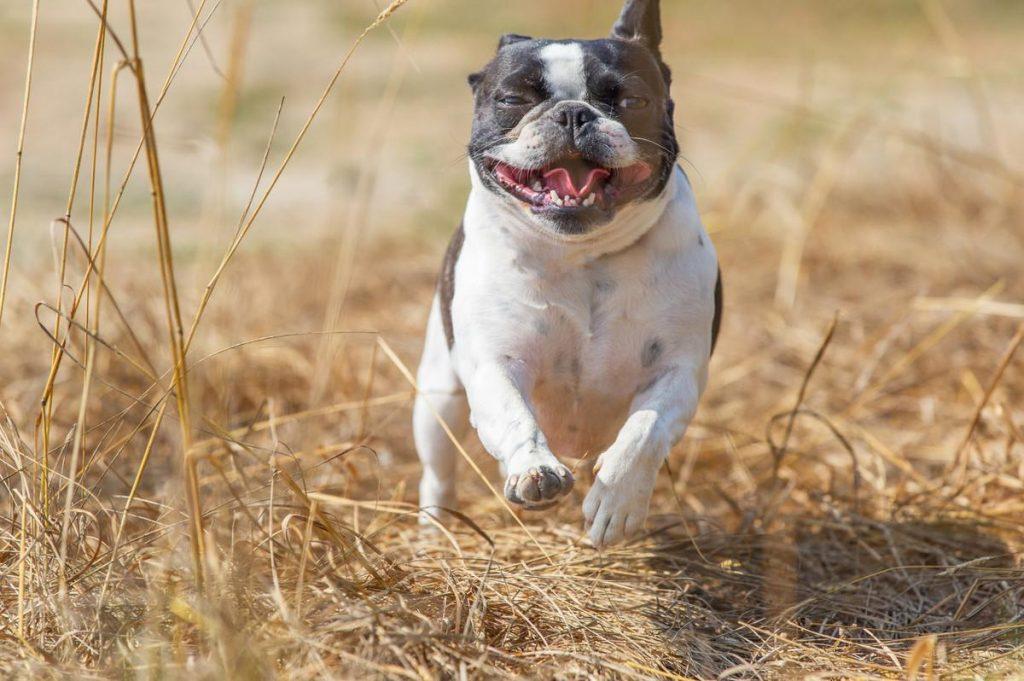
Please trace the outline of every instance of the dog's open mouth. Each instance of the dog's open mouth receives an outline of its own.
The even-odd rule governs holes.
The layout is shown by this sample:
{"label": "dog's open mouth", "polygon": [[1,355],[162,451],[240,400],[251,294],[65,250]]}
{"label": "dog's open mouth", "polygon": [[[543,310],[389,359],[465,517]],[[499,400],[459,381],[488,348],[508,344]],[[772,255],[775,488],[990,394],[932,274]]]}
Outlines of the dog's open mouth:
{"label": "dog's open mouth", "polygon": [[636,198],[652,175],[651,166],[642,162],[623,168],[608,168],[578,157],[561,160],[542,168],[528,169],[519,168],[493,159],[488,167],[499,184],[515,197],[532,206],[536,212],[557,211],[609,210],[621,203]]}

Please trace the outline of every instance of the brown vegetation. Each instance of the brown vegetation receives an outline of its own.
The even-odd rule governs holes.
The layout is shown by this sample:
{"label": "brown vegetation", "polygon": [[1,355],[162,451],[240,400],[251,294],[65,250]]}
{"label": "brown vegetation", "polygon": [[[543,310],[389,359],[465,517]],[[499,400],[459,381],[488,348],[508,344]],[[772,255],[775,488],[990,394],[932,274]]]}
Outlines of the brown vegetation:
{"label": "brown vegetation", "polygon": [[[468,0],[394,2],[366,34],[373,4],[209,2],[151,3],[93,0],[94,8],[41,10],[29,100],[21,98],[32,6],[0,9],[1,49],[3,157],[16,158],[9,258],[0,310],[0,673],[6,677],[397,678],[524,676],[543,678],[1015,677],[1024,663],[1024,348],[1024,197],[1021,14],[1015,3],[866,2],[853,14],[845,2],[695,2],[667,8],[686,162],[723,262],[728,307],[711,383],[697,420],[663,471],[645,536],[599,553],[583,540],[579,508],[585,486],[552,512],[515,520],[468,465],[462,468],[462,519],[440,532],[422,532],[416,522],[416,461],[409,432],[410,382],[441,251],[466,190],[461,150],[469,104],[460,77],[481,62],[499,31],[598,32],[615,9],[589,0],[537,3],[527,23],[503,3],[491,13]],[[467,453],[493,482],[496,466],[470,438]]]}

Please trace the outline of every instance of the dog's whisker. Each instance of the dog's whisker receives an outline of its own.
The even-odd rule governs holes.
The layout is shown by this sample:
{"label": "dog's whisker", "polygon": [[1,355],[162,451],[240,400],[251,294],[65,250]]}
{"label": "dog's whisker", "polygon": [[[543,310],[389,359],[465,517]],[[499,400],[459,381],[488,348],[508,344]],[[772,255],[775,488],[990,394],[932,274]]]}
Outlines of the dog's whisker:
{"label": "dog's whisker", "polygon": [[652,145],[669,155],[674,155],[674,152],[659,143],[644,137],[636,136],[631,136],[634,140]]}

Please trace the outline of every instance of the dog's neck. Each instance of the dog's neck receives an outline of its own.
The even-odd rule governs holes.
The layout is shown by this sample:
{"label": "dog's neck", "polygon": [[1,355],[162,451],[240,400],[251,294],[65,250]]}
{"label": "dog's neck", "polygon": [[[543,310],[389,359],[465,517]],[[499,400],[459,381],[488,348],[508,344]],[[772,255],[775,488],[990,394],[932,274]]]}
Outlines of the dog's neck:
{"label": "dog's neck", "polygon": [[625,249],[634,244],[657,224],[680,193],[680,183],[686,183],[685,176],[677,169],[660,194],[652,199],[633,203],[622,208],[611,222],[585,234],[560,234],[539,224],[526,207],[515,204],[496,195],[485,187],[478,174],[475,166],[471,161],[470,170],[472,185],[466,212],[466,231],[488,231],[488,239],[507,241],[517,250],[529,250],[534,256],[546,261],[555,261],[568,265],[582,264]]}

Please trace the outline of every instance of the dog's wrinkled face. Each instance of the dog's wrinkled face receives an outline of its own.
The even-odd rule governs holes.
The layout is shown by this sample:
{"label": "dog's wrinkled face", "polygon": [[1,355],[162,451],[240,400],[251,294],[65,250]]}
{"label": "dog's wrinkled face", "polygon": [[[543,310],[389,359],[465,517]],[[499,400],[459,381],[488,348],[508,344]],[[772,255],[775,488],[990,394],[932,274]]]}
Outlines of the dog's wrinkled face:
{"label": "dog's wrinkled face", "polygon": [[629,0],[609,39],[596,40],[542,40],[513,35],[503,37],[496,56],[484,70],[470,77],[475,96],[475,115],[469,154],[485,187],[503,200],[518,205],[542,227],[566,234],[579,235],[610,221],[624,205],[660,195],[672,173],[678,152],[673,126],[673,104],[669,93],[670,75],[660,56],[661,27],[658,0]]}

